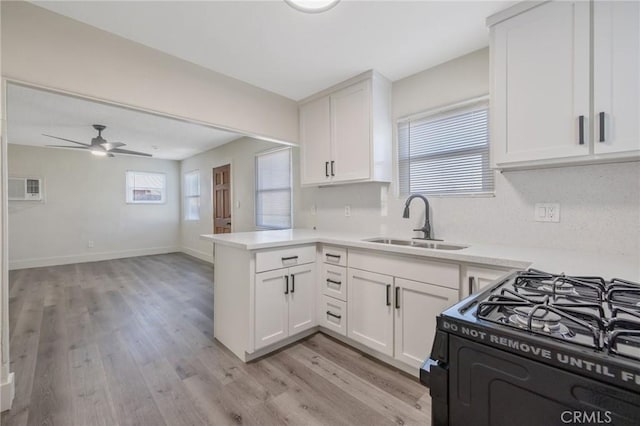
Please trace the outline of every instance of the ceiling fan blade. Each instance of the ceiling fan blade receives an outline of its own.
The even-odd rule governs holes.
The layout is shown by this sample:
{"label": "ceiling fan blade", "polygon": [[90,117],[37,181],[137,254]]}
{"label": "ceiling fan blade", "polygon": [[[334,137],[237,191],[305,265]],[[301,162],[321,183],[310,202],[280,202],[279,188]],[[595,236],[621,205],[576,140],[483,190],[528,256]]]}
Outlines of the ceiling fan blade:
{"label": "ceiling fan blade", "polygon": [[116,156],[110,153],[109,154],[108,152],[107,157],[114,157]]}
{"label": "ceiling fan blade", "polygon": [[143,156],[148,157],[152,157],[152,155],[150,154],[134,151],[116,148],[108,151],[111,153],[115,153],[133,155]]}
{"label": "ceiling fan blade", "polygon": [[41,134],[44,136],[53,138],[65,141],[74,143],[85,146],[86,147],[90,147],[91,145],[76,141],[68,139],[50,135],[45,134]]}
{"label": "ceiling fan blade", "polygon": [[113,149],[121,147],[126,145],[125,143],[117,142],[105,142],[100,144],[105,150],[109,151]]}
{"label": "ceiling fan blade", "polygon": [[48,147],[63,148],[76,149],[80,149],[87,150],[90,148],[86,147],[69,146],[53,145],[46,145]]}

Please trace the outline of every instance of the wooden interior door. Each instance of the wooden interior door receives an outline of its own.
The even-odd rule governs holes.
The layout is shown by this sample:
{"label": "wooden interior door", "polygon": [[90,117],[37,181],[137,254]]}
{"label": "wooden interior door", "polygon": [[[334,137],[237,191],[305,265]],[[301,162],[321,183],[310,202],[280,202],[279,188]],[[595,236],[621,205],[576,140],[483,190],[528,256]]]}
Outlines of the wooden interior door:
{"label": "wooden interior door", "polygon": [[230,188],[231,183],[230,164],[213,169],[213,198],[214,202],[213,209],[214,215],[213,220],[214,234],[227,233],[231,233],[231,211]]}

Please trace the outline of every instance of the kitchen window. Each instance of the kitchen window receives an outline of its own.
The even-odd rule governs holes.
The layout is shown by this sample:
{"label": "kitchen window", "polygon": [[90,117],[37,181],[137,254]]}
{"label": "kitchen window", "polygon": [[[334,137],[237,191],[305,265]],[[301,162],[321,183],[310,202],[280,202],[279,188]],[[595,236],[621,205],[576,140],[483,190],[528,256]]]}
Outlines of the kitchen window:
{"label": "kitchen window", "polygon": [[291,148],[285,148],[258,154],[256,158],[256,181],[255,204],[256,226],[262,229],[287,229],[292,227],[292,188],[291,165]]}
{"label": "kitchen window", "polygon": [[184,221],[196,221],[200,219],[200,173],[198,169],[184,174]]}
{"label": "kitchen window", "polygon": [[494,176],[490,167],[489,130],[489,107],[487,97],[482,97],[398,121],[399,186],[401,194],[418,193],[432,195],[454,196],[492,195],[494,190]]}
{"label": "kitchen window", "polygon": [[163,173],[159,173],[135,171],[126,171],[126,202],[132,204],[160,204],[166,202],[166,175]]}

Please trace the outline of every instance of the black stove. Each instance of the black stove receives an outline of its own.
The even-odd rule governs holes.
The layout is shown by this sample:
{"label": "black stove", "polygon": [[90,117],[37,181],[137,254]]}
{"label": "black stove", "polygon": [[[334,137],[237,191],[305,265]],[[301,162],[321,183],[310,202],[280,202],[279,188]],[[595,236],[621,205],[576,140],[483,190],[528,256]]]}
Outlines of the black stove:
{"label": "black stove", "polygon": [[443,312],[437,319],[438,326],[431,357],[421,369],[421,380],[431,388],[434,425],[473,425],[606,424],[640,425],[640,284],[616,278],[611,280],[590,276],[569,276],[530,269],[514,273],[481,293],[471,296]]}

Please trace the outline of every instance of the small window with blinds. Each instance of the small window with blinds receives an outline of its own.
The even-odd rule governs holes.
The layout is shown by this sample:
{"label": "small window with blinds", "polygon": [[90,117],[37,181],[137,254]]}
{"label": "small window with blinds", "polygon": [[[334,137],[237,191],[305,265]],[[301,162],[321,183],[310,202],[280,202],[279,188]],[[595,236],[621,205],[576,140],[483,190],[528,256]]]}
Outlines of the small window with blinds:
{"label": "small window with blinds", "polygon": [[166,174],[160,173],[133,171],[126,171],[126,202],[130,204],[161,204],[166,202]]}
{"label": "small window with blinds", "polygon": [[263,229],[287,229],[292,227],[292,188],[291,165],[291,148],[285,148],[256,155],[256,205],[255,209],[256,217],[256,227]]}
{"label": "small window with blinds", "polygon": [[494,178],[489,159],[489,108],[487,99],[465,102],[437,112],[399,121],[398,126],[399,183],[401,194],[417,193],[430,195],[457,196],[492,195],[494,190]]}
{"label": "small window with blinds", "polygon": [[184,174],[184,221],[196,221],[200,219],[200,175],[199,170],[195,170]]}

